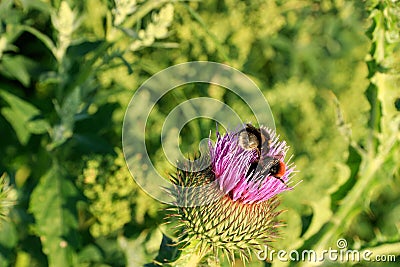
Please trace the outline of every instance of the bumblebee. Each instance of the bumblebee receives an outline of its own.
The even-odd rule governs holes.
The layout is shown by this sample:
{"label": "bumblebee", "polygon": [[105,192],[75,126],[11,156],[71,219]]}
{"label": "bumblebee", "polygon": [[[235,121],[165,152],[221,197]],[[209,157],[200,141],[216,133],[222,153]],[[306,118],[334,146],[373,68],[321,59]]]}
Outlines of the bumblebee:
{"label": "bumblebee", "polygon": [[279,180],[285,184],[282,178],[286,171],[286,166],[284,162],[277,158],[267,156],[262,158],[261,153],[261,149],[267,150],[262,154],[267,154],[270,148],[271,138],[268,133],[257,128],[250,124],[246,124],[246,128],[242,130],[238,133],[238,145],[246,150],[256,150],[258,154],[258,160],[252,162],[249,168],[246,176],[251,178],[258,169],[262,169],[262,176],[264,177],[269,175]]}
{"label": "bumblebee", "polygon": [[246,128],[240,131],[238,135],[238,145],[247,150],[252,150],[256,149],[259,155],[261,154],[261,148],[269,150],[271,139],[268,133],[257,128],[250,124],[246,124]]}
{"label": "bumblebee", "polygon": [[277,179],[279,179],[282,183],[286,184],[285,183],[282,179],[282,178],[286,171],[286,166],[284,162],[276,158],[268,157],[267,159],[263,159],[263,162],[260,164],[265,164],[266,167],[264,173],[267,175],[271,175]]}
{"label": "bumblebee", "polygon": [[250,150],[257,149],[257,151],[260,151],[261,147],[261,135],[260,130],[249,124],[248,123],[246,128],[239,132],[238,139],[238,145],[247,150]]}

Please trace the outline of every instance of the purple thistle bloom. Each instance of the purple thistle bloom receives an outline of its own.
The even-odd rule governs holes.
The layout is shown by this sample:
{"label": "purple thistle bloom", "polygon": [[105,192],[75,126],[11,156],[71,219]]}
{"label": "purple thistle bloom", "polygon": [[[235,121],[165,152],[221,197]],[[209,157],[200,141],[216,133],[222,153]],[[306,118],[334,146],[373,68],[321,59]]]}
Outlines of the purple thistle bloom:
{"label": "purple thistle bloom", "polygon": [[260,135],[260,143],[259,148],[255,147],[251,148],[240,146],[240,135],[243,131],[247,137],[247,144],[251,137],[252,133],[248,131],[249,127],[255,128],[249,124],[245,130],[229,132],[223,136],[217,133],[217,140],[215,146],[210,145],[210,152],[212,168],[220,188],[225,194],[230,196],[235,201],[240,201],[246,204],[259,203],[267,200],[282,192],[293,189],[287,185],[294,169],[292,165],[283,162],[289,147],[287,146],[285,141],[280,142],[274,131],[270,130],[265,127],[261,127],[258,131]]}
{"label": "purple thistle bloom", "polygon": [[[282,226],[281,222],[276,219],[282,211],[277,211],[279,204],[278,194],[294,188],[289,186],[291,178],[295,168],[293,164],[284,161],[289,148],[284,141],[279,141],[278,137],[274,131],[262,126],[259,130],[248,123],[244,128],[221,135],[217,132],[217,140],[215,144],[209,143],[209,157],[204,157],[203,161],[189,164],[184,168],[178,168],[176,173],[171,175],[171,180],[177,187],[169,193],[176,198],[177,205],[171,209],[170,219],[174,218],[178,220],[179,239],[183,248],[182,254],[190,254],[197,253],[201,259],[204,255],[217,257],[220,250],[232,264],[237,254],[245,262],[251,258],[251,252],[262,250],[265,245],[275,241],[279,234],[278,228]],[[182,257],[177,265],[186,266],[185,257]],[[198,167],[205,164],[207,168],[198,171]],[[184,205],[195,203],[199,205]]]}

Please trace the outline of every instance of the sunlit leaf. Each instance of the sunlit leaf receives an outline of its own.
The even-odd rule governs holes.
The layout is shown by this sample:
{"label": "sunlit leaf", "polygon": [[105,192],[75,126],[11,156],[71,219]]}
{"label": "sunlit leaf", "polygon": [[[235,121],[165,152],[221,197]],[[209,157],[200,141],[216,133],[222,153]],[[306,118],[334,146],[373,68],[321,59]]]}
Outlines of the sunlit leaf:
{"label": "sunlit leaf", "polygon": [[28,59],[22,56],[3,56],[1,62],[2,66],[2,70],[1,68],[0,71],[15,79],[22,83],[25,87],[29,86],[30,82],[30,75],[27,69],[26,65],[30,63]]}
{"label": "sunlit leaf", "polygon": [[39,236],[43,247],[43,252],[48,256],[49,266],[76,266],[76,255],[73,248],[77,245],[77,216],[75,208],[77,195],[77,191],[74,185],[68,179],[63,169],[54,162],[53,165],[44,176],[41,177],[39,182],[32,193],[29,205],[29,209],[34,216],[36,222],[34,228],[35,233]]}
{"label": "sunlit leaf", "polygon": [[86,247],[79,253],[78,257],[80,264],[85,263],[89,264],[95,262],[100,262],[104,259],[103,258],[102,254],[99,248],[93,245],[90,245]]}
{"label": "sunlit leaf", "polygon": [[35,119],[36,116],[40,115],[40,110],[33,105],[10,93],[6,91],[0,91],[0,95],[11,107],[5,107],[0,110],[3,115],[13,127],[21,144],[25,145],[29,140],[31,134],[40,134],[46,132],[49,127],[48,123],[43,119]]}

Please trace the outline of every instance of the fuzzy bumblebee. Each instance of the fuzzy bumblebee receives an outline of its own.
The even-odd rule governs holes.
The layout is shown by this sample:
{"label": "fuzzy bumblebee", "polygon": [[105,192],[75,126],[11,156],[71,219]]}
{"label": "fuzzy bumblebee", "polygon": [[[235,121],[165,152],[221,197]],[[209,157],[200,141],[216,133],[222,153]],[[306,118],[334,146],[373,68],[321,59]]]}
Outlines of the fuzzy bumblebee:
{"label": "fuzzy bumblebee", "polygon": [[[275,218],[282,212],[277,210],[279,203],[277,195],[294,187],[290,186],[294,168],[293,164],[285,162],[288,147],[284,141],[280,141],[274,131],[265,127],[257,128],[248,124],[241,129],[221,135],[217,132],[217,140],[215,144],[209,143],[209,157],[204,157],[202,162],[193,162],[186,166],[181,166],[171,178],[176,188],[170,192],[176,200],[172,216],[178,219],[179,225],[180,239],[184,242],[197,244],[195,250],[202,255],[209,254],[216,256],[222,251],[232,263],[236,255],[245,262],[249,260],[252,251],[257,251],[263,248],[278,237],[277,228],[282,224]],[[198,172],[199,166],[208,166]]]}

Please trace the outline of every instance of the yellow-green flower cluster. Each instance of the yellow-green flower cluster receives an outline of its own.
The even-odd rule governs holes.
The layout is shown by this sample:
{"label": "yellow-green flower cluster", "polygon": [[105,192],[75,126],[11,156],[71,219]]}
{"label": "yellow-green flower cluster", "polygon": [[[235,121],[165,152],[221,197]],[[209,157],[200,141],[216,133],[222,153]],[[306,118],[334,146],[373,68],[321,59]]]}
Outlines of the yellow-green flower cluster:
{"label": "yellow-green flower cluster", "polygon": [[174,7],[172,4],[168,4],[162,7],[158,13],[153,13],[152,15],[151,22],[147,25],[145,29],[139,30],[138,35],[139,39],[133,42],[130,47],[130,50],[133,51],[140,49],[140,48],[152,45],[157,39],[162,39],[168,37],[168,28],[171,24],[173,19],[174,11]]}
{"label": "yellow-green flower cluster", "polygon": [[110,155],[104,156],[95,155],[86,159],[86,166],[82,174],[79,178],[79,183],[85,196],[88,198],[90,204],[89,209],[90,213],[94,216],[95,222],[91,225],[90,230],[91,234],[96,237],[109,234],[121,228],[131,220],[131,205],[134,200],[136,186],[125,164],[122,152],[118,149],[116,158]]}

